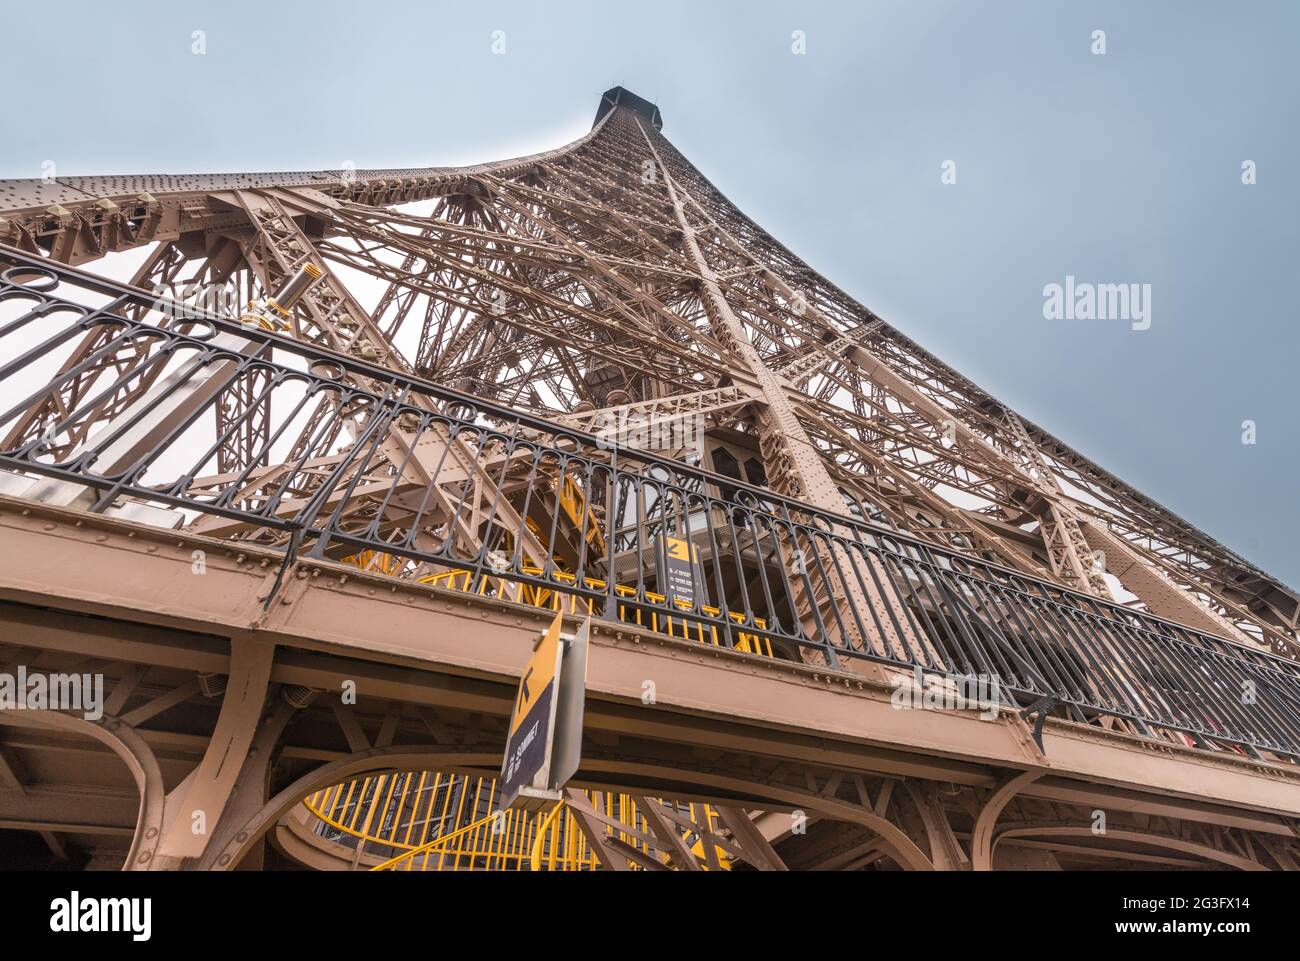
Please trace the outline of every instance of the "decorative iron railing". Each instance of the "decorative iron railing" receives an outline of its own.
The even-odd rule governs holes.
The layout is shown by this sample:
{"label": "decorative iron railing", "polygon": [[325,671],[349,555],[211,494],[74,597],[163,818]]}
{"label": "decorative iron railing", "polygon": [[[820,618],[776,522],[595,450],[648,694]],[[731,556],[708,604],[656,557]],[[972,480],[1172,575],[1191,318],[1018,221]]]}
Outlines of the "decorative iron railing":
{"label": "decorative iron railing", "polygon": [[1007,706],[1036,706],[1079,721],[1117,723],[1137,733],[1259,756],[1300,757],[1300,664],[933,545],[874,523],[871,506],[846,499],[844,513],[830,514],[763,489],[427,382],[12,250],[0,250],[0,492],[130,516],[218,537],[271,544],[291,555],[359,559],[389,574],[514,599],[559,591],[604,619],[687,626],[723,645],[844,668],[872,661],[958,682],[984,678]]}

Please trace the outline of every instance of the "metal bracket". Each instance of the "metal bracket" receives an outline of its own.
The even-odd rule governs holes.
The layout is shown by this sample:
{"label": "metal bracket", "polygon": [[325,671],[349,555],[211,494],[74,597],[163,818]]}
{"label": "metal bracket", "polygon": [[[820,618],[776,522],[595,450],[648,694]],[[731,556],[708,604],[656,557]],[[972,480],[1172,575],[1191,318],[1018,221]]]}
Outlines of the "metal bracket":
{"label": "metal bracket", "polygon": [[297,554],[304,535],[304,528],[296,525],[292,529],[289,542],[286,549],[284,559],[277,572],[276,577],[265,599],[262,611],[267,612],[281,587],[284,575],[297,558]]}
{"label": "metal bracket", "polygon": [[1060,703],[1059,698],[1053,694],[1047,694],[1020,711],[1021,718],[1026,719],[1031,715],[1035,715],[1032,736],[1040,752],[1046,754],[1042,738],[1046,718],[1051,710]]}

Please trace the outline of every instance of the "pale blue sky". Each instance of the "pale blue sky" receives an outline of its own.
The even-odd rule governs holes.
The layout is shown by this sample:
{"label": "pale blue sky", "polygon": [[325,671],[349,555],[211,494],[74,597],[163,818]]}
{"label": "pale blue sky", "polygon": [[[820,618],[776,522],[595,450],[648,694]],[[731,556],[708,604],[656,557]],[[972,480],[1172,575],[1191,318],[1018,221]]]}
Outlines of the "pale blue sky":
{"label": "pale blue sky", "polygon": [[[11,91],[0,135],[0,177],[34,177],[52,159],[60,174],[265,170],[473,163],[558,146],[588,130],[601,91],[619,83],[661,106],[667,136],[743,209],[840,286],[1004,401],[1284,580],[1300,584],[1300,514],[1295,505],[1300,449],[1295,365],[1300,354],[1294,288],[1300,233],[1300,152],[1296,100],[1300,85],[1300,6],[1294,3],[810,2],[499,3],[287,2],[0,2],[0,56]],[[1091,282],[1152,284],[1152,329],[1135,333],[1123,321],[1046,321],[1042,315],[1042,287],[1071,275]],[[1256,186],[1239,181],[1245,158],[1259,165]],[[1092,56],[1090,34],[1106,30],[1107,54]],[[790,53],[793,30],[806,31],[807,55]],[[506,55],[490,52],[492,30],[506,31]],[[1256,421],[1258,444],[1241,444],[1241,424]],[[206,31],[207,55],[191,54],[194,30]],[[957,164],[957,184],[939,182],[945,159]]]}

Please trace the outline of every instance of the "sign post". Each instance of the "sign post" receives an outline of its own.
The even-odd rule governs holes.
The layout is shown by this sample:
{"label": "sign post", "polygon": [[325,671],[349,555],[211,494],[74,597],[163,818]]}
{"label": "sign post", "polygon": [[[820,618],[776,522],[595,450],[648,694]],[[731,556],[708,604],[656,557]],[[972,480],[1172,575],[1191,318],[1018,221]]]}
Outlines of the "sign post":
{"label": "sign post", "polygon": [[560,789],[574,775],[580,763],[590,618],[573,637],[562,635],[563,615],[559,613],[538,641],[521,677],[511,717],[500,779],[500,809],[537,810],[561,799]]}
{"label": "sign post", "polygon": [[661,590],[674,602],[682,602],[686,607],[694,608],[697,600],[695,588],[697,577],[700,573],[698,552],[688,539],[664,535],[662,539],[662,550],[664,561],[664,576]]}

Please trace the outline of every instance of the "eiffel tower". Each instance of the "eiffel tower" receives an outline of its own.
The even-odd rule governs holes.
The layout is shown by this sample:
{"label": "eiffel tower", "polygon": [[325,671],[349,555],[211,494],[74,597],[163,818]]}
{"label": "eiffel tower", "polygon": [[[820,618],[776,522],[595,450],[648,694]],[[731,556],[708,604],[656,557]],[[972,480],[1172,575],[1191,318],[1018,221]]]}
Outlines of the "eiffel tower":
{"label": "eiffel tower", "polygon": [[[0,657],[5,675],[101,679],[102,718],[69,704],[0,712],[0,826],[23,833],[11,856],[138,870],[303,865],[325,869],[684,870],[1089,868],[1098,866],[1296,868],[1300,794],[1300,601],[1295,592],[999,401],[822,277],[747,217],[667,140],[657,106],[618,86],[602,95],[590,133],[558,150],[464,168],[0,180]],[[499,812],[497,779],[515,685],[535,639],[557,613],[570,633],[590,618],[591,652],[581,769],[548,810]]]}

